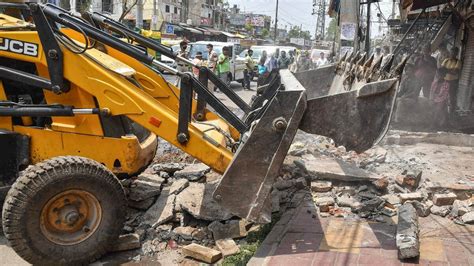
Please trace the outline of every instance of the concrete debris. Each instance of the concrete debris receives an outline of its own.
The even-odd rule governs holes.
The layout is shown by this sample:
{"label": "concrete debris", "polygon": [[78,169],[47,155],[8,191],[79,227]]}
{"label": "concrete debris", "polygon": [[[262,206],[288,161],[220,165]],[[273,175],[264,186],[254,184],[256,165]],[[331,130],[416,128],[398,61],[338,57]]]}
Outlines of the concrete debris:
{"label": "concrete debris", "polygon": [[381,212],[381,214],[385,215],[389,217],[393,217],[393,216],[397,215],[397,211],[393,209],[386,207],[384,207]]}
{"label": "concrete debris", "polygon": [[470,211],[472,212],[469,212],[463,215],[461,219],[462,219],[463,223],[468,224],[474,224],[474,211]]}
{"label": "concrete debris", "polygon": [[164,183],[166,179],[159,175],[146,173],[143,173],[139,175],[137,179],[149,182],[160,184],[160,185]]}
{"label": "concrete debris", "polygon": [[399,205],[401,204],[401,200],[400,199],[397,195],[392,194],[388,194],[383,196],[382,195],[382,199],[386,200],[385,201],[385,206],[389,207],[390,208],[394,209]]}
{"label": "concrete debris", "polygon": [[361,208],[362,204],[357,200],[353,197],[351,197],[348,195],[344,195],[340,197],[336,197],[336,202],[339,207],[348,207],[352,209],[352,210],[356,210]]}
{"label": "concrete debris", "polygon": [[431,201],[427,201],[424,203],[417,201],[410,201],[410,202],[416,210],[419,217],[426,217],[430,215],[432,206],[433,206],[433,202]]}
{"label": "concrete debris", "polygon": [[415,201],[420,201],[424,198],[421,192],[415,192],[411,193],[404,193],[399,195],[400,197],[401,203],[406,203],[404,202],[411,200],[409,201],[417,200]]}
{"label": "concrete debris", "polygon": [[379,197],[375,197],[375,198],[362,202],[361,205],[356,211],[361,212],[372,212],[380,209],[384,206],[384,202],[385,203],[383,199]]}
{"label": "concrete debris", "polygon": [[128,206],[139,210],[148,210],[155,202],[155,197],[152,197],[145,200],[139,201],[129,200],[128,202]]}
{"label": "concrete debris", "polygon": [[420,183],[422,176],[422,171],[405,171],[401,174],[403,175],[398,176],[395,180],[397,184],[403,187],[408,188],[412,191],[416,190],[418,187]]}
{"label": "concrete debris", "polygon": [[314,192],[326,192],[331,191],[332,187],[332,182],[328,181],[314,181],[310,183],[311,187],[311,190]]}
{"label": "concrete debris", "polygon": [[304,143],[300,142],[294,142],[290,147],[288,153],[289,154],[293,156],[301,156],[307,153],[309,153],[309,150],[304,146],[306,146]]}
{"label": "concrete debris", "polygon": [[137,202],[145,200],[159,195],[161,191],[161,187],[162,183],[158,182],[142,180],[137,179],[139,180],[136,180],[130,184],[129,195],[128,194],[129,199]]}
{"label": "concrete debris", "polygon": [[203,184],[201,183],[190,183],[188,187],[179,194],[176,199],[176,206],[192,215],[194,218],[202,220],[211,221],[221,221],[230,219],[233,215],[216,202],[215,201],[212,196],[213,191],[214,191],[217,184],[216,182]]}
{"label": "concrete debris", "polygon": [[152,226],[153,227],[160,225],[169,221],[173,218],[174,212],[176,195],[169,195],[169,191],[163,189],[162,195],[160,195],[158,199],[152,207],[147,210],[143,216],[144,223]]}
{"label": "concrete debris", "polygon": [[178,171],[174,173],[174,177],[179,179],[180,178],[185,178],[189,180],[190,181],[196,181],[200,179],[205,176],[206,173],[210,172],[211,168],[206,165],[202,163],[196,163],[198,164],[193,164],[185,166],[184,169]]}
{"label": "concrete debris", "polygon": [[462,216],[467,213],[471,211],[471,209],[469,206],[469,205],[468,201],[465,201],[455,200],[452,206],[452,209],[450,215],[452,217],[457,217]]}
{"label": "concrete debris", "polygon": [[419,230],[418,217],[415,209],[412,204],[407,203],[402,205],[399,209],[398,224],[397,226],[396,243],[398,250],[398,259],[405,259],[418,257],[420,255]]}
{"label": "concrete debris", "polygon": [[189,186],[189,181],[186,179],[179,179],[177,180],[176,180],[172,183],[170,188],[169,191],[170,194],[174,194],[176,195],[183,191],[183,190]]}
{"label": "concrete debris", "polygon": [[291,179],[289,180],[278,180],[273,184],[273,188],[274,188],[278,190],[285,190],[291,188],[295,185],[295,180]]}
{"label": "concrete debris", "polygon": [[179,226],[181,227],[176,227],[173,231],[175,234],[185,240],[193,240],[193,234],[196,230],[197,229],[189,226],[183,227]]}
{"label": "concrete debris", "polygon": [[199,260],[206,263],[212,264],[216,262],[220,259],[222,258],[222,253],[219,251],[212,249],[196,244],[191,244],[183,247],[182,250],[183,255]]}
{"label": "concrete debris", "polygon": [[335,202],[334,198],[332,197],[322,197],[320,198],[316,198],[315,200],[315,204],[319,207],[321,212],[328,212],[329,210],[329,206],[334,206]]}
{"label": "concrete debris", "polygon": [[127,234],[125,235],[121,235],[114,246],[113,247],[110,251],[114,251],[114,252],[130,250],[141,248],[140,237],[138,234]]}
{"label": "concrete debris", "polygon": [[240,249],[233,239],[219,239],[221,240],[216,240],[216,244],[217,248],[221,251],[222,255],[225,257],[229,256],[234,255],[240,252]]}
{"label": "concrete debris", "polygon": [[275,212],[279,212],[280,210],[280,204],[281,196],[281,192],[277,190],[273,190],[271,194],[272,206],[272,213]]}
{"label": "concrete debris", "polygon": [[156,164],[152,166],[153,171],[154,171],[157,173],[162,172],[166,172],[170,174],[174,174],[177,171],[184,169],[185,165],[180,163],[166,163],[162,164]]}
{"label": "concrete debris", "polygon": [[301,177],[295,180],[295,185],[296,189],[303,189],[307,187],[307,183],[305,178],[303,177]]}
{"label": "concrete debris", "polygon": [[377,180],[372,182],[372,183],[377,189],[381,191],[385,191],[388,188],[389,184],[389,178],[387,177],[383,177]]}
{"label": "concrete debris", "polygon": [[432,214],[437,215],[442,217],[446,217],[450,212],[451,210],[451,206],[441,206],[433,205],[430,210]]}
{"label": "concrete debris", "polygon": [[455,193],[449,192],[451,193],[438,194],[434,194],[433,199],[432,198],[434,205],[439,206],[445,206],[452,205],[456,199],[457,197]]}
{"label": "concrete debris", "polygon": [[241,238],[247,236],[247,231],[245,226],[246,224],[244,220],[231,220],[224,223],[220,223],[222,222],[215,221],[210,224],[209,224],[208,228],[212,233],[214,240],[225,239],[231,238],[232,239],[237,238]]}
{"label": "concrete debris", "polygon": [[354,164],[350,164],[338,159],[323,157],[317,158],[311,155],[306,155],[302,157],[305,162],[305,166],[308,173],[314,180],[318,179],[333,180],[353,182],[368,181],[374,181],[379,179],[379,176],[376,175],[359,168]]}

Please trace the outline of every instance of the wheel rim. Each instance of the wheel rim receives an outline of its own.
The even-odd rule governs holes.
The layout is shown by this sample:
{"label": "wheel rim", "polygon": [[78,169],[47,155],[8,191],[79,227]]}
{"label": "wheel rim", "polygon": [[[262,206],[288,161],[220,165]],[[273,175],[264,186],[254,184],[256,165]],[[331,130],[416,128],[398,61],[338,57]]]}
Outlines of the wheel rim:
{"label": "wheel rim", "polygon": [[102,216],[101,205],[95,196],[88,192],[83,190],[68,190],[58,194],[48,201],[42,210],[40,227],[43,234],[49,241],[62,245],[73,245],[86,240],[96,231],[99,226]]}

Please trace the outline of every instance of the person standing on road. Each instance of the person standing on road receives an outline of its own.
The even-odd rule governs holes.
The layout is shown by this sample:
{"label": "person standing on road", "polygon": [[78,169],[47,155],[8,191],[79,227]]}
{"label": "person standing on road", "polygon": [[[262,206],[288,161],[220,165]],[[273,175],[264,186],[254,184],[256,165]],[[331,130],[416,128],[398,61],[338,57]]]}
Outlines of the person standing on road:
{"label": "person standing on road", "polygon": [[[208,44],[207,46],[208,54],[208,59],[207,66],[210,70],[213,73],[217,75],[217,68],[218,54],[213,50],[213,46],[212,44]],[[216,92],[217,90],[217,89],[213,83],[211,82],[210,81],[208,86],[210,90]]]}
{"label": "person standing on road", "polygon": [[199,78],[200,67],[204,66],[203,65],[203,60],[202,52],[198,51],[196,54],[195,58],[193,59],[193,63],[198,67],[193,67],[193,73],[196,78]]}
{"label": "person standing on road", "polygon": [[289,57],[288,58],[285,51],[281,51],[281,55],[278,61],[279,68],[282,69],[287,69],[291,63],[291,61]]}
{"label": "person standing on road", "polygon": [[278,69],[278,63],[275,57],[275,55],[276,54],[272,53],[265,63],[265,65],[267,69],[267,71],[271,73],[274,69]]}
{"label": "person standing on road", "polygon": [[459,77],[459,73],[461,69],[462,65],[461,66],[461,61],[457,59],[459,51],[459,48],[453,47],[450,52],[449,58],[445,59],[441,67],[446,71],[446,75],[444,76],[444,80],[445,80],[449,89],[449,112],[453,114],[457,107],[457,96]]}
{"label": "person standing on road", "polygon": [[247,53],[247,55],[245,59],[245,67],[246,65],[244,72],[244,89],[251,90],[250,84],[251,80],[251,73],[253,73],[255,65],[253,60],[252,58],[253,52],[250,48]]}
{"label": "person standing on road", "polygon": [[324,52],[321,52],[320,55],[319,59],[316,62],[317,67],[321,67],[328,64],[328,61],[325,56]]}
{"label": "person standing on road", "polygon": [[229,47],[225,46],[227,47],[223,47],[221,56],[219,54],[217,67],[218,69],[218,75],[219,77],[227,86],[230,85],[229,75],[230,73],[230,61],[229,54],[230,56],[230,51]]}
{"label": "person standing on road", "polygon": [[[188,59],[189,55],[188,50],[188,42],[185,40],[184,40],[180,42],[180,49],[177,53],[177,56],[187,59]],[[188,72],[189,70],[189,69],[185,63],[178,60],[177,63],[177,70],[181,72]],[[179,88],[181,81],[181,77],[180,79],[179,75],[176,81],[176,86],[178,86]]]}
{"label": "person standing on road", "polygon": [[258,64],[258,74],[257,87],[264,85],[264,84],[267,79],[269,75],[269,72],[266,66],[267,57],[266,53],[262,53],[262,55]]}
{"label": "person standing on road", "polygon": [[437,63],[435,58],[431,54],[431,46],[428,44],[423,47],[423,52],[415,61],[415,77],[417,81],[416,86],[418,86],[414,88],[415,97],[419,96],[421,89],[422,89],[424,98],[429,98],[430,96],[431,85],[432,85],[436,73],[437,67]]}

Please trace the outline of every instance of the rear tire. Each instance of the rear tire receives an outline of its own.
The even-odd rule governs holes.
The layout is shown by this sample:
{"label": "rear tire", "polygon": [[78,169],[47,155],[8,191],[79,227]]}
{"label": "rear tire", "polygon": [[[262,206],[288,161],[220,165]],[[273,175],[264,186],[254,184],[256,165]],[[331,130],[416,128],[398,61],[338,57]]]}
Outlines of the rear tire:
{"label": "rear tire", "polygon": [[80,157],[67,156],[54,158],[35,165],[25,170],[9,191],[3,207],[3,228],[5,235],[13,249],[24,259],[33,264],[49,265],[66,264],[83,264],[92,262],[106,253],[117,239],[123,227],[125,219],[126,201],[124,190],[118,179],[104,166],[92,160]]}

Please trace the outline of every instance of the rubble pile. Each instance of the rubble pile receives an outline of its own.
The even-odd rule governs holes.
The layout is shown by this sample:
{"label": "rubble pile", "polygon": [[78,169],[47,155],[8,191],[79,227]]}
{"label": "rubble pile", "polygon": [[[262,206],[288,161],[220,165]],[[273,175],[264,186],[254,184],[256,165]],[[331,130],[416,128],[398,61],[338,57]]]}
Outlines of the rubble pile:
{"label": "rubble pile", "polygon": [[[384,223],[398,214],[399,222],[401,212],[407,212],[405,221],[413,221],[419,217],[437,215],[449,218],[460,224],[474,223],[474,199],[471,190],[444,187],[424,176],[420,166],[415,164],[405,164],[406,168],[397,175],[381,175],[369,170],[374,166],[387,164],[385,149],[378,147],[361,154],[346,150],[342,147],[335,147],[332,141],[324,137],[302,134],[298,134],[280,171],[280,175],[275,180],[271,194],[272,212],[283,214],[290,208],[297,208],[303,200],[313,199],[316,209],[311,214],[315,219],[319,217],[357,217]],[[212,195],[220,176],[205,165],[189,158],[179,155],[176,163],[170,160],[159,160],[135,178],[122,181],[129,199],[129,211],[124,233],[117,246],[116,250],[140,248],[140,254],[133,259],[140,260],[142,256],[150,256],[166,250],[179,250],[181,254],[208,263],[239,253],[239,246],[246,243],[246,235],[257,226],[235,216],[214,201]],[[400,257],[407,257],[417,254],[418,243],[412,241],[413,246],[401,239]],[[414,236],[418,234],[417,228],[404,228]]]}

